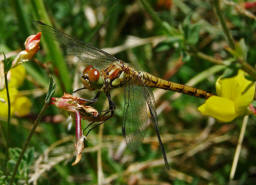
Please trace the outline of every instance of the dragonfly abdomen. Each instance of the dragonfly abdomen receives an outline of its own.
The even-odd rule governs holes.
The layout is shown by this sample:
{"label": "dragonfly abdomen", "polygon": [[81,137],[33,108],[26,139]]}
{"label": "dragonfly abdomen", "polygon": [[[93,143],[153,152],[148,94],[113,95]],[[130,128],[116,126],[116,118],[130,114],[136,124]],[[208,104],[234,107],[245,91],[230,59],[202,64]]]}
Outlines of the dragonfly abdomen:
{"label": "dragonfly abdomen", "polygon": [[213,94],[210,93],[206,91],[192,87],[165,80],[145,72],[140,72],[141,79],[144,85],[148,87],[152,87],[159,88],[167,90],[169,90],[181,93],[206,99],[213,95]]}

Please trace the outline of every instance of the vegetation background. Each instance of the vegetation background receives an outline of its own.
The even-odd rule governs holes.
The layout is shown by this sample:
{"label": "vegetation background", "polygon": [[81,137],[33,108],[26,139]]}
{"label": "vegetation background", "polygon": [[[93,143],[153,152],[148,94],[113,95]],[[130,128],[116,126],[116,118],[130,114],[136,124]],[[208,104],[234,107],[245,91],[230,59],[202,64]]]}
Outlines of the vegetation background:
{"label": "vegetation background", "polygon": [[[50,184],[61,185],[68,184],[72,185],[79,184],[153,184],[158,185],[173,184],[177,185],[194,184],[255,184],[256,165],[255,118],[249,120],[238,164],[234,178],[230,180],[230,173],[234,155],[242,123],[242,117],[228,124],[221,123],[211,118],[205,117],[198,112],[197,107],[203,103],[203,99],[161,90],[154,89],[161,135],[166,149],[171,169],[169,171],[165,169],[161,153],[153,127],[148,128],[143,142],[135,152],[127,148],[121,130],[124,99],[121,88],[111,92],[116,108],[115,115],[103,125],[91,132],[87,139],[85,152],[81,161],[77,166],[70,166],[74,159],[74,142],[75,130],[73,125],[70,129],[70,121],[67,113],[63,112],[52,106],[48,107],[42,118],[22,161],[15,179],[16,184]],[[69,0],[62,1],[48,0],[42,1],[30,0],[17,0],[5,1],[1,0],[0,5],[0,50],[8,56],[13,56],[23,49],[25,39],[30,35],[38,32],[37,27],[33,24],[33,20],[40,20],[48,24],[52,23],[57,28],[84,42],[89,42],[96,47],[105,49],[110,53],[142,70],[171,81],[194,86],[215,93],[215,81],[223,72],[226,67],[223,62],[231,58],[226,49],[228,45],[214,8],[214,1],[194,0]],[[11,173],[33,123],[42,107],[48,86],[49,76],[53,75],[57,85],[55,96],[60,96],[65,92],[82,87],[79,83],[79,69],[71,56],[58,61],[54,56],[62,55],[59,51],[49,50],[49,44],[42,34],[43,43],[38,53],[31,62],[24,64],[27,72],[26,79],[19,91],[28,97],[32,103],[31,113],[23,117],[12,117],[9,131],[9,160],[7,164],[7,170]],[[221,12],[225,18],[228,28],[236,41],[244,40],[248,49],[248,61],[253,63],[256,58],[255,32],[256,24],[254,14],[256,9],[244,9],[244,2],[240,0],[234,1],[221,1]],[[0,173],[0,185],[5,183],[6,167],[6,142],[3,134],[6,129],[6,120],[1,118],[0,149],[0,162],[2,171]],[[102,95],[99,101],[99,108],[103,107],[107,99]],[[85,91],[84,97],[93,97],[93,93]],[[89,123],[83,122],[84,126]]]}

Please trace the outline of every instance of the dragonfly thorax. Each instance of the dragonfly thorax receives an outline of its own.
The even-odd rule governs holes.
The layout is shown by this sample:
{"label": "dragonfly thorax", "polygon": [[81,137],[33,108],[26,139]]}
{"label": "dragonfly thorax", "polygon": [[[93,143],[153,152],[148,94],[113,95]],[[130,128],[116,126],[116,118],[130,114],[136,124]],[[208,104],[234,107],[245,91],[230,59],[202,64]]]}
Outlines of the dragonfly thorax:
{"label": "dragonfly thorax", "polygon": [[84,69],[82,77],[82,82],[85,88],[90,89],[88,90],[92,90],[101,89],[103,85],[104,80],[103,79],[99,71],[100,70],[98,70],[91,65],[89,65]]}

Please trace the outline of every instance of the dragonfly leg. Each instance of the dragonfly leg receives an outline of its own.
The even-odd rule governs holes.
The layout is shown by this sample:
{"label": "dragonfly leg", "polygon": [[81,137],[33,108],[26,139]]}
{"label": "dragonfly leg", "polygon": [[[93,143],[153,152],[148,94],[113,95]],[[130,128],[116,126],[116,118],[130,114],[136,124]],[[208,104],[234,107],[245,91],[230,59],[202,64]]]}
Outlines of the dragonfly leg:
{"label": "dragonfly leg", "polygon": [[90,101],[88,105],[90,105],[96,102],[98,99],[100,95],[100,91],[99,93],[98,91],[94,98],[90,100],[91,102]]}
{"label": "dragonfly leg", "polygon": [[87,88],[83,87],[81,88],[79,88],[73,91],[72,94],[82,90]]}
{"label": "dragonfly leg", "polygon": [[101,113],[105,113],[101,116],[105,116],[109,113],[110,113],[112,114],[108,117],[112,117],[116,106],[115,105],[111,98],[110,93],[106,93],[107,99],[108,97],[109,108],[106,110],[101,111]]}
{"label": "dragonfly leg", "polygon": [[[104,121],[103,121],[99,123],[90,128],[86,134],[86,138],[90,132],[95,128],[100,125],[104,123]],[[91,124],[92,123],[89,124],[90,126]],[[91,122],[93,123],[95,122]]]}
{"label": "dragonfly leg", "polygon": [[115,108],[115,105],[111,98],[111,96],[109,92],[107,92],[106,95],[108,99],[109,107],[109,109],[103,111],[100,113],[104,113],[103,116],[103,117],[107,115],[109,112],[110,114],[109,118],[111,118],[113,116]]}
{"label": "dragonfly leg", "polygon": [[[109,108],[110,109],[106,110],[103,111],[99,114],[104,113],[104,114],[98,117],[103,117],[101,118],[106,117],[103,120],[105,121],[102,121],[97,124],[93,125],[96,121],[92,121],[92,122],[88,124],[84,130],[84,131],[88,129],[87,133],[86,134],[87,137],[89,133],[95,128],[103,123],[107,120],[112,117],[115,109],[115,105],[111,98],[109,91],[107,94],[106,92],[106,95],[108,99],[109,104]],[[98,92],[95,98],[97,101],[97,97],[98,98],[100,94]],[[110,113],[110,115],[106,116],[106,115]],[[93,126],[90,128],[88,127]]]}
{"label": "dragonfly leg", "polygon": [[88,129],[91,125],[94,125],[92,124],[96,122],[94,121],[93,121],[89,123],[84,130],[84,131]]}
{"label": "dragonfly leg", "polygon": [[96,102],[98,99],[100,95],[100,92],[97,92],[97,93],[93,99],[92,99],[78,98],[83,101],[87,102],[89,102],[85,104],[87,105],[90,105]]}

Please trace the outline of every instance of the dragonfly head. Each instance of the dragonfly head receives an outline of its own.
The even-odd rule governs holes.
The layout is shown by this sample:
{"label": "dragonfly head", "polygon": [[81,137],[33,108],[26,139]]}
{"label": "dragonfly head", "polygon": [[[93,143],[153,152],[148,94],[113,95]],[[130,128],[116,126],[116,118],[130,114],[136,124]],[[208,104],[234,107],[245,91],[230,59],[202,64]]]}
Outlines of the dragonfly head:
{"label": "dragonfly head", "polygon": [[89,65],[84,69],[82,77],[82,82],[85,88],[90,89],[88,90],[93,90],[100,89],[103,85],[103,79],[100,74],[99,70],[95,69],[92,65]]}

